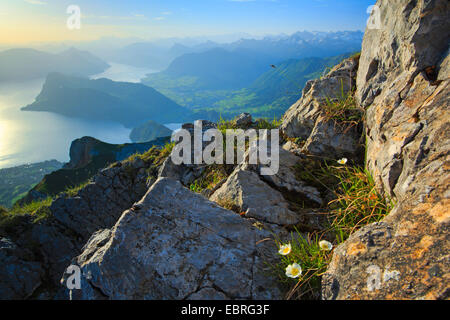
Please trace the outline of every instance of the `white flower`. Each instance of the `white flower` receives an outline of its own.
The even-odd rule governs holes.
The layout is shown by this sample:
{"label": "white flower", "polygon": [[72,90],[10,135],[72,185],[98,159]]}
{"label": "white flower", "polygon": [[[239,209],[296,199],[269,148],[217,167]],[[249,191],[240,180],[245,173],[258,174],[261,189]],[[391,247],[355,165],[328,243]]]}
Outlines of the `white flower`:
{"label": "white flower", "polygon": [[292,250],[291,244],[289,244],[281,246],[278,253],[281,255],[286,256],[290,254]]}
{"label": "white flower", "polygon": [[325,240],[323,240],[319,242],[319,247],[323,250],[327,251],[331,251],[333,249],[333,245],[329,242]]}
{"label": "white flower", "polygon": [[286,276],[294,279],[300,277],[302,273],[302,270],[300,265],[296,263],[289,265],[286,269]]}
{"label": "white flower", "polygon": [[344,158],[337,161],[337,162],[342,165],[343,165],[347,164],[348,160],[347,158]]}

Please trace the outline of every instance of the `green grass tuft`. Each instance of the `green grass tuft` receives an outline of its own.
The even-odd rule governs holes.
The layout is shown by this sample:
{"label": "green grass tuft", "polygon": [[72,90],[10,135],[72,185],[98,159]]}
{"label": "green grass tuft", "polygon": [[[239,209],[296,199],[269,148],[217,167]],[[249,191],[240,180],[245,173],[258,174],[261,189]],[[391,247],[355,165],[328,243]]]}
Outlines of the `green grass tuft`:
{"label": "green grass tuft", "polygon": [[76,197],[80,191],[84,188],[89,184],[91,180],[89,180],[85,182],[80,184],[77,186],[70,187],[66,189],[63,193],[65,193],[70,197]]}
{"label": "green grass tuft", "polygon": [[362,227],[372,223],[381,221],[392,209],[394,205],[393,201],[384,197],[378,191],[372,176],[366,169],[358,167],[351,167],[343,166],[334,171],[336,176],[339,180],[339,188],[336,193],[337,197],[335,200],[331,201],[329,205],[332,210],[332,218],[333,216],[332,226],[340,236],[342,242],[346,240],[349,236]]}
{"label": "green grass tuft", "polygon": [[[331,165],[329,161],[311,161],[309,167],[300,165],[297,171],[299,178],[314,184],[323,190],[334,193],[335,199],[328,204],[329,217],[329,226],[325,231],[310,233],[306,237],[296,230],[292,235],[292,252],[287,256],[282,256],[278,265],[274,266],[274,270],[280,277],[282,282],[290,284],[291,288],[287,296],[288,299],[316,299],[320,297],[320,286],[321,278],[331,260],[332,253],[320,249],[319,242],[323,239],[333,240],[333,246],[335,247],[347,240],[349,236],[361,228],[372,223],[381,221],[391,211],[395,204],[392,200],[386,198],[378,192],[374,181],[369,172],[363,168],[357,166]],[[301,264],[303,271],[302,277],[296,279],[291,279],[285,276],[284,272],[287,266],[293,263]],[[278,242],[278,246],[284,245]]]}
{"label": "green grass tuft", "polygon": [[[276,129],[280,127],[282,123],[282,120],[275,117],[271,120],[270,118],[259,118],[255,120],[255,124],[250,128],[257,129]],[[226,120],[223,118],[221,116],[217,124],[218,130],[220,130],[223,134],[227,130],[233,130],[240,129],[240,128],[236,126],[235,120]]]}
{"label": "green grass tuft", "polygon": [[48,218],[51,215],[49,207],[51,206],[53,199],[49,197],[45,200],[37,201],[21,206],[20,205],[16,205],[10,210],[3,208],[0,209],[0,235],[17,235],[17,227],[22,224],[24,220],[23,218],[27,216],[32,216],[32,223],[37,223]]}
{"label": "green grass tuft", "polygon": [[202,176],[194,181],[190,186],[190,190],[197,193],[201,193],[205,190],[211,190],[217,186],[222,180],[228,177],[228,174],[225,165],[209,165],[206,169]]}
{"label": "green grass tuft", "polygon": [[333,120],[337,123],[349,127],[358,125],[364,121],[365,110],[357,105],[354,95],[353,91],[345,93],[343,83],[341,80],[341,89],[340,93],[337,97],[333,98],[326,97],[326,104],[324,105],[325,117],[328,120]]}
{"label": "green grass tuft", "polygon": [[154,164],[158,165],[163,163],[171,154],[176,144],[174,143],[176,142],[170,142],[172,143],[167,143],[160,151],[158,156],[155,159],[156,163]]}
{"label": "green grass tuft", "polygon": [[280,127],[282,123],[282,120],[275,117],[274,118],[273,120],[270,120],[266,118],[261,118],[256,120],[256,128],[261,130],[262,129],[266,129],[270,130],[272,129],[276,129]]}
{"label": "green grass tuft", "polygon": [[34,201],[28,204],[26,204],[22,206],[17,205],[12,208],[9,212],[8,214],[11,215],[24,214],[35,215],[40,209],[51,206],[53,199],[50,197],[46,198],[46,199],[38,201]]}

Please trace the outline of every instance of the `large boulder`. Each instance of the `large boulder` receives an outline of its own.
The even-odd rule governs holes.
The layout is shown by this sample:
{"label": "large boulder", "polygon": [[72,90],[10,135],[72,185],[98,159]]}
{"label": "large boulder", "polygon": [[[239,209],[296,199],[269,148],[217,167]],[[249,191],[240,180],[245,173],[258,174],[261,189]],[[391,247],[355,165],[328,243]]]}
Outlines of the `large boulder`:
{"label": "large boulder", "polygon": [[[424,1],[412,1],[402,0],[394,3],[390,1],[378,1],[381,29],[368,29],[365,34],[357,81],[357,92],[356,97],[360,104],[367,109],[367,152],[368,166],[380,185],[390,195],[394,195],[394,187],[404,185],[399,179],[402,173],[408,170],[408,166],[415,166],[414,162],[405,161],[406,149],[415,141],[420,140],[420,136],[429,137],[432,132],[445,127],[448,109],[445,92],[449,75],[444,59],[447,57],[450,38],[450,3],[444,0]],[[421,147],[421,153],[428,153],[430,140],[431,136]],[[400,196],[404,192],[399,190],[396,195]],[[437,94],[445,100],[438,101]],[[443,139],[438,146],[445,146]],[[405,174],[403,179],[409,179]],[[423,165],[428,161],[421,161]],[[412,168],[417,172],[417,168]]]}
{"label": "large boulder", "polygon": [[236,127],[241,128],[247,128],[251,126],[253,122],[253,120],[251,114],[247,113],[241,113],[234,121]]}
{"label": "large boulder", "polygon": [[[32,215],[19,215],[12,219],[15,225],[7,229],[14,229],[11,235],[0,229],[0,236],[9,236],[14,243],[21,250],[0,249],[7,253],[12,252],[14,254],[0,254],[0,264],[5,267],[0,269],[0,297],[3,297],[1,288],[10,287],[12,281],[17,281],[16,287],[24,289],[14,291],[13,295],[14,299],[24,299],[33,294],[36,298],[49,299],[54,297],[59,287],[59,282],[64,271],[71,259],[81,253],[82,248],[94,232],[103,228],[111,228],[117,221],[123,212],[141,199],[147,190],[148,171],[152,165],[151,161],[147,162],[137,157],[132,160],[119,163],[103,170],[94,177],[92,182],[83,188],[75,195],[63,194],[55,200],[47,210],[45,219],[36,220]],[[19,266],[25,270],[22,276],[18,275]],[[29,252],[25,259],[22,252]],[[30,269],[27,276],[26,268]]]}
{"label": "large boulder", "polygon": [[355,234],[335,251],[332,263],[323,280],[323,299],[433,299],[448,298],[450,290],[450,249],[448,233],[450,220],[450,173],[450,103],[448,46],[450,38],[450,4],[447,0],[421,1],[404,0],[400,1],[379,0],[377,4],[380,15],[380,29],[368,29],[365,35],[358,76],[357,97],[362,106],[367,107],[367,165],[381,191],[397,200],[397,205],[382,223],[367,226]]}
{"label": "large boulder", "polygon": [[131,162],[128,162],[123,164],[119,163],[115,166],[104,169],[94,176],[93,181],[80,190],[76,196],[66,195],[64,194],[53,202],[50,208],[53,217],[62,225],[74,231],[81,236],[87,241],[91,235],[101,227],[106,228],[113,226],[123,211],[129,208],[132,204],[140,199],[147,192],[147,181],[148,175],[146,171],[150,165],[138,158]]}
{"label": "large boulder", "polygon": [[[175,165],[172,160],[171,156],[167,158],[161,167],[159,171],[159,177],[169,178],[181,181],[183,185],[188,186],[192,183],[198,178],[202,175],[205,169],[206,165],[194,165],[194,148],[191,148],[191,164],[185,164]],[[182,129],[188,131],[191,137],[191,146],[194,146],[194,139],[195,125],[201,126],[201,131],[202,135],[208,130],[213,129],[217,129],[217,124],[206,120],[198,120],[194,123],[186,123],[182,125]],[[210,143],[202,141],[202,150]]]}
{"label": "large boulder", "polygon": [[[302,201],[307,205],[312,207],[324,205],[324,203],[320,193],[316,188],[308,185],[304,182],[298,179],[296,172],[300,169],[301,163],[300,162],[301,158],[281,148],[280,148],[278,153],[279,157],[279,167],[277,172],[272,175],[261,175],[261,179],[277,190],[290,194],[298,198],[299,202]],[[249,169],[254,171],[260,173],[261,164],[255,166],[253,165],[243,164],[240,169]]]}
{"label": "large boulder", "polygon": [[283,225],[296,225],[300,220],[299,215],[291,210],[288,203],[280,192],[272,188],[260,178],[258,174],[252,171],[237,169],[219,189],[209,198],[220,205],[244,214],[245,216],[269,223]]}
{"label": "large boulder", "polygon": [[324,204],[319,191],[314,187],[309,186],[302,181],[297,179],[296,171],[301,159],[297,156],[283,149],[279,149],[279,170],[273,175],[261,175],[261,163],[255,164],[248,164],[250,149],[245,153],[243,163],[238,165],[222,186],[211,195],[210,200],[244,215],[266,223],[281,225],[295,225],[301,223],[317,226],[317,216],[309,210],[305,211],[299,210],[299,206],[318,207]]}
{"label": "large boulder", "polygon": [[336,66],[325,76],[319,79],[308,81],[303,91],[302,97],[293,105],[289,109],[285,114],[283,118],[283,122],[280,128],[287,137],[294,138],[298,138],[302,140],[307,140],[316,125],[316,121],[323,113],[323,109],[327,102],[327,99],[333,99],[349,93],[354,89],[356,76],[358,68],[358,56],[344,60],[341,64]]}
{"label": "large boulder", "polygon": [[12,300],[29,298],[42,283],[42,279],[45,271],[41,263],[34,261],[33,253],[29,249],[19,247],[8,238],[0,238],[0,273],[2,276],[0,279],[0,300]]}
{"label": "large boulder", "polygon": [[344,61],[335,67],[323,78],[309,81],[305,87],[301,99],[291,107],[284,116],[281,129],[285,137],[301,142],[300,153],[336,159],[344,157],[357,161],[361,159],[363,146],[361,142],[362,131],[362,124],[357,121],[350,121],[345,118],[347,112],[355,112],[350,110],[343,112],[343,116],[337,117],[331,116],[327,110],[330,104],[346,101],[347,104],[351,104],[356,81],[356,76],[358,68],[359,56],[357,55]]}
{"label": "large boulder", "polygon": [[168,178],[160,178],[150,189],[141,201],[125,212],[113,228],[96,233],[85,247],[83,253],[72,262],[82,268],[81,290],[73,290],[70,295],[75,299],[206,299],[280,299],[282,295],[275,278],[267,272],[266,265],[276,254],[277,249],[273,242],[259,242],[271,234],[253,226],[251,222],[230,211],[221,208],[200,195],[192,193],[179,182]]}
{"label": "large boulder", "polygon": [[324,157],[332,159],[337,159],[346,158],[361,162],[364,155],[364,146],[361,142],[363,136],[360,124],[340,124],[333,120],[329,120],[324,116],[319,116],[311,133],[301,149],[301,153]]}

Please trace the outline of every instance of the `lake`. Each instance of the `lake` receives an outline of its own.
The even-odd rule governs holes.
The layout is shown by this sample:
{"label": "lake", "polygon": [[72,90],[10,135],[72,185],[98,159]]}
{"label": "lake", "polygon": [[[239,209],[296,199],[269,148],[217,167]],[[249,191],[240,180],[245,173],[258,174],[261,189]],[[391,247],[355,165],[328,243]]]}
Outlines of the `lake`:
{"label": "lake", "polygon": [[[68,118],[60,115],[44,112],[28,112],[20,111],[21,107],[31,103],[40,92],[45,79],[40,79],[31,81],[16,83],[8,83],[0,82],[0,168],[4,168],[53,159],[64,162],[69,161],[69,149],[72,141],[83,136],[91,136],[109,143],[123,143],[130,142],[129,137],[130,130],[118,123],[91,121],[80,119]],[[102,73],[91,78],[99,78],[103,77],[118,81],[139,82],[139,80],[152,70],[124,66],[110,63],[111,68]]]}
{"label": "lake", "polygon": [[107,78],[116,81],[129,82],[138,83],[148,74],[158,72],[150,69],[134,67],[126,65],[114,63],[109,62],[110,68],[105,71],[105,72],[92,76],[91,79]]}

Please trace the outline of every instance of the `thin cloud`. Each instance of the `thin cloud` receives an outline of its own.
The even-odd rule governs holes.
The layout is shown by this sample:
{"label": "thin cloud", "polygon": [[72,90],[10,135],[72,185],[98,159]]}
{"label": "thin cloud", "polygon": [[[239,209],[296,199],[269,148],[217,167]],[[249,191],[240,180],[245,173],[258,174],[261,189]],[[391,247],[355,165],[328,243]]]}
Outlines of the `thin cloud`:
{"label": "thin cloud", "polygon": [[103,15],[83,14],[82,13],[82,18],[89,19],[94,19],[113,20],[148,20],[148,19],[145,15],[141,14],[134,14],[126,16],[119,16]]}
{"label": "thin cloud", "polygon": [[46,5],[47,3],[47,2],[36,0],[26,0],[24,1],[30,4],[37,5]]}

